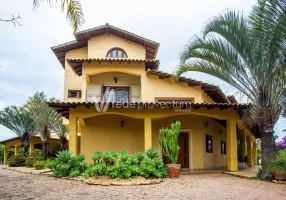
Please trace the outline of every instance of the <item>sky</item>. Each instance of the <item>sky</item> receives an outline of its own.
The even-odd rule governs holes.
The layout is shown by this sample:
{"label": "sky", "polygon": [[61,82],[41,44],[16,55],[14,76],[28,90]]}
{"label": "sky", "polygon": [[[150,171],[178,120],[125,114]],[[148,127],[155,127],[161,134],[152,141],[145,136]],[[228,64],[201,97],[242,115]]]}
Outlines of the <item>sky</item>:
{"label": "sky", "polygon": [[[63,88],[64,72],[62,67],[51,50],[50,47],[70,41],[74,40],[73,32],[72,28],[66,20],[65,14],[61,12],[59,4],[52,8],[44,1],[40,7],[35,10],[33,8],[32,0],[10,0],[8,1],[0,0],[0,19],[9,19],[13,13],[16,17],[19,13],[22,19],[18,21],[23,25],[15,27],[12,23],[0,22],[0,110],[7,106],[24,104],[28,98],[38,91],[44,91],[48,97],[55,97],[63,100]],[[257,0],[179,0],[175,1],[165,0],[146,0],[142,1],[126,0],[111,0],[107,1],[89,0],[82,0],[82,5],[86,22],[80,30],[83,30],[108,23],[112,25],[160,43],[160,46],[157,57],[160,61],[160,71],[173,72],[178,64],[178,54],[193,35],[199,34],[204,23],[211,18],[221,12],[227,9],[243,10],[246,15]],[[240,100],[240,96],[227,84],[213,77],[203,74],[195,72],[190,72],[183,75],[213,84],[219,85],[227,95],[236,95]],[[286,134],[281,131],[286,129],[286,119],[280,119],[275,127],[275,133],[281,137]],[[13,132],[0,125],[0,141],[6,139],[17,136]]]}

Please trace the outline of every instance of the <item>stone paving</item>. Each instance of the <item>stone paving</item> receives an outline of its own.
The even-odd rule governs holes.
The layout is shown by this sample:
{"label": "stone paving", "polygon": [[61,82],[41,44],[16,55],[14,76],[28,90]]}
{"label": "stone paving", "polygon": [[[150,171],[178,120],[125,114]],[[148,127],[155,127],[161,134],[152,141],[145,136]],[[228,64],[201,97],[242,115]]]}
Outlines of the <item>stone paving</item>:
{"label": "stone paving", "polygon": [[165,179],[162,183],[154,185],[126,186],[100,186],[88,185],[82,182],[63,179],[58,179],[42,175],[27,174],[0,168],[0,199],[50,199],[48,200],[57,199],[114,199],[118,200],[123,199],[195,199],[203,200],[214,199],[238,199],[251,200],[255,199],[264,200],[281,200],[286,198],[286,185],[276,184],[270,182],[266,182],[243,179],[224,174],[209,174],[187,175],[182,176],[178,179]]}

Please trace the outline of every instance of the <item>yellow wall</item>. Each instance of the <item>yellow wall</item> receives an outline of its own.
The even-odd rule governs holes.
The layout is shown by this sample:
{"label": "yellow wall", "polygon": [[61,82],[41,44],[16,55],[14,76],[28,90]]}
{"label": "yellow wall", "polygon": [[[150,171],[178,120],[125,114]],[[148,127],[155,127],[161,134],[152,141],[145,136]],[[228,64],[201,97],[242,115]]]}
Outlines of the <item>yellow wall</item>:
{"label": "yellow wall", "polygon": [[[81,90],[82,88],[82,77],[76,75],[66,60],[65,64],[64,91],[64,101],[69,102],[79,102],[82,100],[79,98],[68,98],[68,90]],[[66,59],[71,59],[69,58],[78,59],[83,59],[87,58],[87,47],[83,47],[85,48],[81,48],[67,52],[66,55]]]}
{"label": "yellow wall", "polygon": [[[118,115],[102,115],[96,117],[88,118],[86,121],[86,127],[82,128],[81,135],[81,151],[86,157],[89,162],[92,162],[91,158],[93,153],[97,150],[104,151],[114,150],[119,151],[126,149],[130,151],[130,153],[135,153],[140,151],[144,151],[144,125],[143,120],[135,119],[130,118]],[[124,125],[122,128],[120,123],[123,119]]]}
{"label": "yellow wall", "polygon": [[146,59],[146,52],[145,48],[141,45],[127,40],[127,41],[123,38],[110,34],[106,34],[94,37],[93,37],[88,40],[88,58],[106,58],[107,52],[111,49],[116,47],[121,48],[127,53],[128,58],[133,59]]}

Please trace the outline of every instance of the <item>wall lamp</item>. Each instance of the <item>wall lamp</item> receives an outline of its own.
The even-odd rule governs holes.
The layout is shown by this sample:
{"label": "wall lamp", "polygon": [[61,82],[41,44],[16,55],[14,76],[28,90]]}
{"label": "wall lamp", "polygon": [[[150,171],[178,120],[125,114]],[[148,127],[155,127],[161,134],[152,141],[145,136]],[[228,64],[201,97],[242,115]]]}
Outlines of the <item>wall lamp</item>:
{"label": "wall lamp", "polygon": [[122,119],[120,123],[121,127],[124,127],[124,123],[125,124],[123,120]]}
{"label": "wall lamp", "polygon": [[118,82],[118,78],[116,77],[114,77],[114,82],[117,83]]}

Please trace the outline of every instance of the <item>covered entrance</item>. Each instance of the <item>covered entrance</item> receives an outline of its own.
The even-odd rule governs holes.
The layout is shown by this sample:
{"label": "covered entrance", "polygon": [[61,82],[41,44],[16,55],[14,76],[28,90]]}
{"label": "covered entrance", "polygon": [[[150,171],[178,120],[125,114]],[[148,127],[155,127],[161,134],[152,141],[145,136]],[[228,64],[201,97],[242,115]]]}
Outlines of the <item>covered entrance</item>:
{"label": "covered entrance", "polygon": [[[178,140],[178,143],[180,147],[179,155],[178,157],[177,164],[181,164],[181,168],[189,168],[189,133],[187,132],[180,132]],[[164,160],[165,164],[170,164],[171,162],[171,160],[165,156],[164,155]]]}

